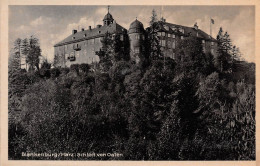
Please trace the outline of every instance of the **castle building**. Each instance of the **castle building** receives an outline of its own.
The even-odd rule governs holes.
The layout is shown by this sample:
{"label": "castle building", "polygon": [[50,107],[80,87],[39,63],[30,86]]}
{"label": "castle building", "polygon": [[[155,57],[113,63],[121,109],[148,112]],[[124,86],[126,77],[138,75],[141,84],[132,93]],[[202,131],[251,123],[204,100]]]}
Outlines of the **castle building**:
{"label": "castle building", "polygon": [[99,57],[95,54],[95,52],[100,50],[102,46],[101,42],[106,33],[115,34],[119,34],[121,40],[124,40],[124,36],[127,32],[127,30],[120,25],[116,23],[112,16],[108,11],[103,20],[103,27],[102,25],[98,25],[94,28],[93,29],[90,25],[88,29],[89,30],[82,29],[81,31],[73,30],[72,29],[72,34],[60,42],[54,45],[54,50],[55,58],[54,60],[57,66],[64,67],[68,67],[73,64],[77,64],[84,63],[90,64],[94,62],[98,62],[99,61]]}
{"label": "castle building", "polygon": [[[106,33],[109,33],[113,35],[118,34],[120,35],[120,40],[122,41],[126,40],[125,35],[128,35],[128,40],[130,40],[130,53],[131,59],[138,63],[140,60],[140,53],[145,47],[141,44],[145,42],[145,33],[149,33],[150,26],[145,29],[142,23],[136,19],[131,23],[128,31],[123,27],[121,25],[117,24],[113,17],[108,11],[103,20],[103,25],[97,25],[94,29],[89,26],[88,30],[83,29],[82,27],[82,31],[72,30],[72,34],[60,42],[54,45],[54,50],[55,56],[56,66],[64,67],[68,67],[72,64],[78,64],[85,63],[89,64],[94,63],[99,61],[99,57],[96,55],[96,51],[98,51],[103,47],[101,42]],[[159,22],[158,20],[155,32],[158,37],[161,48],[164,55],[174,59],[176,58],[176,49],[181,40],[187,37],[193,36],[201,40],[203,50],[206,54],[211,53],[215,58],[217,55],[217,41],[209,35],[198,28],[197,23],[192,27],[183,26],[166,22],[166,20],[162,18]]]}
{"label": "castle building", "polygon": [[142,23],[136,19],[135,21],[130,24],[130,27],[128,32],[130,43],[130,48],[131,52],[130,53],[131,59],[132,59],[138,63],[140,60],[140,59],[139,55],[143,48],[145,47],[141,44],[145,41],[145,31]]}
{"label": "castle building", "polygon": [[[193,27],[189,27],[170,23],[166,22],[166,19],[162,18],[160,21],[156,22],[155,30],[153,31],[158,34],[157,35],[159,39],[159,43],[164,54],[164,56],[171,57],[169,58],[175,59],[176,57],[176,48],[178,48],[178,44],[184,39],[190,37],[195,37],[201,41],[202,47],[203,50],[205,54],[209,54],[210,52],[215,58],[217,55],[217,40],[211,37],[211,36],[199,29],[197,23],[195,23]],[[149,27],[148,26],[147,31],[149,31]]]}

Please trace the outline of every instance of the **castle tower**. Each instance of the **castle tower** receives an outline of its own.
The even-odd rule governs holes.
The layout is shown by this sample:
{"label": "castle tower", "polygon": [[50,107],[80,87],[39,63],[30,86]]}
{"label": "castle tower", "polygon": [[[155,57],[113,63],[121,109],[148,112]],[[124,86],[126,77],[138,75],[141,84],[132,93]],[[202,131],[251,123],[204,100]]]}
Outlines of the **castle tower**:
{"label": "castle tower", "polygon": [[136,20],[131,23],[130,26],[128,33],[130,41],[131,57],[132,60],[136,61],[137,64],[140,60],[141,51],[145,48],[144,47],[142,44],[145,39],[145,33],[144,28],[142,23],[136,19]]}
{"label": "castle tower", "polygon": [[108,12],[105,16],[103,20],[103,25],[105,26],[109,26],[107,25],[113,24],[114,20],[112,16],[109,12],[109,5],[108,8]]}

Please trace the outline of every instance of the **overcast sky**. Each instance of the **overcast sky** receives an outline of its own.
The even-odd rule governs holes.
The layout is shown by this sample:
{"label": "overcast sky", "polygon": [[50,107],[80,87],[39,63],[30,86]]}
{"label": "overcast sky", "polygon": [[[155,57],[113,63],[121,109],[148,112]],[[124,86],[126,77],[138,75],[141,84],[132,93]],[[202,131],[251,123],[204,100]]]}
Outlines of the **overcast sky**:
{"label": "overcast sky", "polygon": [[[215,38],[220,27],[221,27],[230,34],[233,44],[239,47],[245,59],[250,62],[255,62],[255,37],[255,8],[252,6],[162,6],[110,6],[110,12],[117,23],[128,29],[131,22],[135,20],[136,16],[147,28],[151,16],[152,8],[156,10],[158,16],[163,15],[167,22],[188,26],[193,26],[196,21],[200,29],[209,34],[210,30],[210,18],[214,19],[215,23],[212,27],[212,34]],[[72,33],[72,29],[85,28],[99,24],[103,25],[102,21],[107,11],[107,6],[9,6],[9,48],[13,48],[13,43],[16,38],[24,38],[33,35],[39,38],[42,50],[42,55],[53,61],[54,53],[53,45],[67,37]]]}

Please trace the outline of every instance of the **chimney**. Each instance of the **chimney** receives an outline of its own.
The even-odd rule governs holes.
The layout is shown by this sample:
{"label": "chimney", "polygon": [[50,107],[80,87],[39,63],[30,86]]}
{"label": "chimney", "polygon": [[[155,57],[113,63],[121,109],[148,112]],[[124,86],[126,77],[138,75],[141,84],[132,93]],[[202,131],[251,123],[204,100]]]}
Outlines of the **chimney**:
{"label": "chimney", "polygon": [[97,28],[99,28],[103,25],[98,24],[100,25],[97,25]]}
{"label": "chimney", "polygon": [[82,28],[82,31],[84,31],[84,28]]}
{"label": "chimney", "polygon": [[91,30],[91,26],[89,26],[89,30]]}
{"label": "chimney", "polygon": [[76,34],[77,32],[78,31],[74,29],[73,31],[72,29],[72,34]]}
{"label": "chimney", "polygon": [[161,20],[162,22],[166,22],[166,19],[162,17]]}
{"label": "chimney", "polygon": [[194,25],[194,29],[198,30],[198,28],[197,21]]}

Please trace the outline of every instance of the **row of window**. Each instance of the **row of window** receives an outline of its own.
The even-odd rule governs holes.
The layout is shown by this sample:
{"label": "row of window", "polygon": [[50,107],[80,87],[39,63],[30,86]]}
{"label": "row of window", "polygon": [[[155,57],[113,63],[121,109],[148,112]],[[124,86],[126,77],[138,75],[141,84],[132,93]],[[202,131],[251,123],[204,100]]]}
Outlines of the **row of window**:
{"label": "row of window", "polygon": [[[79,52],[74,53],[74,52],[69,53],[71,54],[65,54],[65,58],[71,61],[74,61],[79,58]],[[89,62],[94,62],[99,60],[99,57],[97,56],[93,57],[88,57],[87,60]]]}
{"label": "row of window", "polygon": [[166,42],[166,40],[160,40],[160,44],[162,47],[166,47],[166,43],[167,43],[167,47],[170,48],[171,48],[175,49],[176,47],[176,41],[171,42],[171,41]]}
{"label": "row of window", "polygon": [[177,37],[173,34],[169,34],[168,32],[168,34],[164,32],[157,32],[157,35],[160,36],[165,36],[173,38]]}
{"label": "row of window", "polygon": [[184,28],[180,27],[171,26],[171,27],[167,25],[163,25],[166,30],[169,31],[170,27],[173,31],[177,30],[183,33],[184,35]]}
{"label": "row of window", "polygon": [[135,37],[136,40],[139,40],[141,37],[144,41],[145,40],[145,36],[144,35],[136,34]]}
{"label": "row of window", "polygon": [[[73,51],[69,54],[65,54],[65,58],[68,59],[72,60],[71,59],[79,58],[80,54],[80,52],[78,51]],[[86,48],[83,52],[83,55],[86,56],[87,56],[87,52]],[[95,50],[93,49],[91,51],[93,56],[94,54],[95,56]]]}
{"label": "row of window", "polygon": [[[84,42],[85,47],[87,45],[91,45],[101,43],[101,40],[104,38],[102,37],[98,38],[97,38],[86,40]],[[120,35],[120,40],[123,41],[124,40],[124,36],[122,35]],[[79,47],[77,43],[77,45],[75,44],[73,44],[73,48],[77,47],[78,48]],[[67,50],[69,46],[70,45],[65,45],[65,50]],[[58,51],[61,51],[62,49],[62,47],[58,47]],[[116,39],[115,38],[115,35],[112,35],[112,40]]]}
{"label": "row of window", "polygon": [[[211,42],[211,46],[214,46],[215,43],[213,42]],[[202,44],[205,44],[205,40],[202,40]]]}

